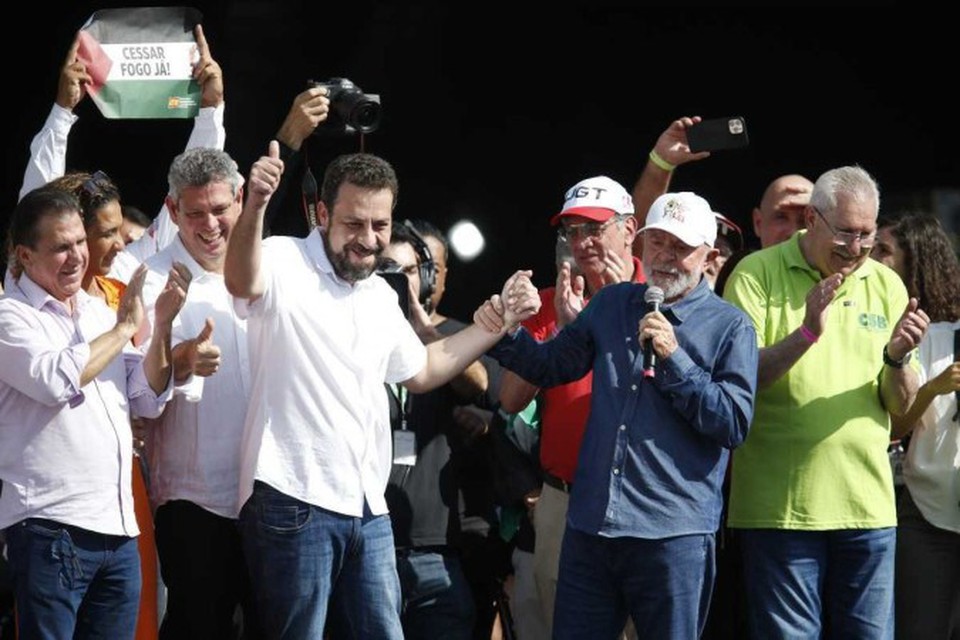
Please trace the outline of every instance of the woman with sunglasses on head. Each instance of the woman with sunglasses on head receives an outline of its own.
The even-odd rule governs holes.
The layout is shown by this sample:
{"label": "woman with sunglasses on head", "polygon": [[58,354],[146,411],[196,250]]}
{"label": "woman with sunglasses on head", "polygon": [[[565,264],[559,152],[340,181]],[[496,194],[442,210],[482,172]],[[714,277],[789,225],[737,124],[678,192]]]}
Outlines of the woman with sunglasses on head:
{"label": "woman with sunglasses on head", "polygon": [[[103,171],[92,173],[72,172],[53,180],[48,184],[76,196],[80,204],[89,258],[80,287],[90,295],[103,299],[109,307],[116,309],[126,287],[125,282],[109,276],[115,259],[125,246],[121,233],[123,220],[119,189]],[[159,625],[158,602],[158,566],[153,519],[146,482],[147,476],[143,454],[143,420],[134,418],[132,424],[134,435],[135,464],[133,468],[133,488],[135,513],[139,529],[138,548],[140,553],[142,581],[136,640],[157,640]]]}
{"label": "woman with sunglasses on head", "polygon": [[77,197],[81,205],[84,226],[86,231],[89,261],[82,283],[82,288],[91,295],[104,299],[109,307],[116,308],[125,286],[120,280],[108,277],[116,257],[125,245],[121,235],[122,217],[119,191],[116,186],[104,172],[98,171],[93,174],[82,172],[73,172],[51,181],[51,185],[71,193]]}

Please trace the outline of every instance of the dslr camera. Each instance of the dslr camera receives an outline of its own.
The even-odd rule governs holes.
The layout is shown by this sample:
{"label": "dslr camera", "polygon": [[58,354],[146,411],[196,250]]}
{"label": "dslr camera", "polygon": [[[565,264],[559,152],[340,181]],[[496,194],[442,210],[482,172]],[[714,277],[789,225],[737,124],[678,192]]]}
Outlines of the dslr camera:
{"label": "dslr camera", "polygon": [[330,104],[330,110],[326,122],[314,131],[315,135],[336,134],[372,133],[378,129],[381,118],[381,108],[379,95],[364,94],[362,90],[347,78],[331,78],[325,82],[308,81],[308,87],[327,87]]}

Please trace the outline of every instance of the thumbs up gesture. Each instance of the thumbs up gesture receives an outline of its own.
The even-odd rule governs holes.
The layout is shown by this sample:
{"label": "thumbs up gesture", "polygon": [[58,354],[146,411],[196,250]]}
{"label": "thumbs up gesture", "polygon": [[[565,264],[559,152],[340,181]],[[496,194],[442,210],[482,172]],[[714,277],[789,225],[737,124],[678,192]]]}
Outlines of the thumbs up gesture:
{"label": "thumbs up gesture", "polygon": [[267,155],[261,157],[252,165],[249,178],[248,187],[249,194],[247,203],[254,207],[264,206],[276,190],[279,184],[285,166],[279,155],[279,143],[275,140],[270,140]]}
{"label": "thumbs up gesture", "polygon": [[212,338],[214,327],[214,322],[212,318],[207,318],[204,326],[196,337],[188,341],[187,354],[190,370],[194,375],[203,376],[209,376],[215,373],[219,369],[221,352],[219,347],[213,343]]}

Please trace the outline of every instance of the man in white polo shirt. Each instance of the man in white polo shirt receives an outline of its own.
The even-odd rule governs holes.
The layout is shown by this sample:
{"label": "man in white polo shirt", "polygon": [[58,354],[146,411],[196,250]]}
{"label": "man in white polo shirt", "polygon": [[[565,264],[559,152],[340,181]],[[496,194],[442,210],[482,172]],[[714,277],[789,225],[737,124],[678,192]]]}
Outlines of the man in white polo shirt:
{"label": "man in white polo shirt", "polygon": [[[319,226],[307,238],[271,237],[261,243],[264,210],[284,171],[277,143],[271,141],[269,153],[254,164],[248,184],[249,197],[229,242],[224,273],[227,285],[248,325],[252,378],[241,465],[241,531],[263,626],[270,638],[321,638],[325,630],[334,637],[401,639],[399,583],[396,572],[394,543],[384,495],[393,454],[385,383],[402,383],[410,392],[421,393],[447,382],[494,344],[500,336],[473,325],[451,336],[424,346],[402,314],[395,292],[374,272],[377,256],[389,242],[398,184],[393,168],[383,159],[363,152],[335,158],[325,171],[318,210]],[[510,328],[539,308],[539,299],[526,271],[509,277],[501,296],[515,302],[505,324]]]}

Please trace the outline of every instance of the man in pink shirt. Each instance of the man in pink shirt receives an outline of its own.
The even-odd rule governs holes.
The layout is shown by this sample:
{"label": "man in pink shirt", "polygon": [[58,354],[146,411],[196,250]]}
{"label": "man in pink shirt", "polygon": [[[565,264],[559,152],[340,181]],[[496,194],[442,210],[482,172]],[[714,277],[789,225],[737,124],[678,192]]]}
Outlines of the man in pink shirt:
{"label": "man in pink shirt", "polygon": [[116,311],[81,289],[89,258],[86,235],[78,201],[72,194],[47,185],[23,196],[12,215],[8,244],[12,251],[11,284],[0,302],[0,478],[0,525],[6,538],[17,608],[19,638],[132,638],[136,622],[141,580],[131,482],[133,455],[130,415],[157,417],[171,394],[170,326],[185,299],[190,274],[175,264],[156,305],[156,338],[145,355],[130,343],[145,315],[140,295],[146,271],[137,269]]}

